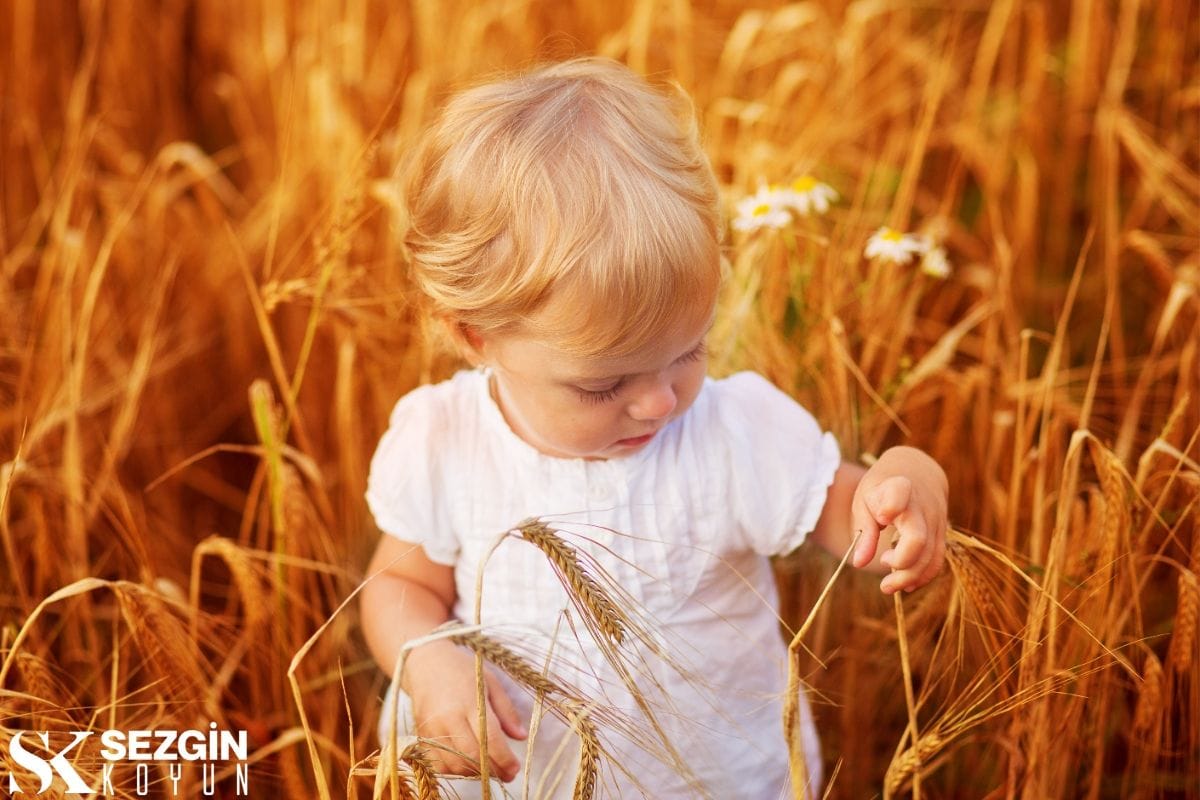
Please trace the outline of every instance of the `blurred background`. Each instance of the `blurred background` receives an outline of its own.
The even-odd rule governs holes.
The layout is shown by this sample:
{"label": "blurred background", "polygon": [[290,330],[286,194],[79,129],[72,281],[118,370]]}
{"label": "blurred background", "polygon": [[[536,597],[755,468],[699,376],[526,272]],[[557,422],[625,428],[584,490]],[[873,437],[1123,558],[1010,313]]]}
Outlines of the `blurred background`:
{"label": "blurred background", "polygon": [[[459,367],[416,314],[394,233],[393,171],[417,132],[454,88],[549,59],[601,53],[688,92],[729,207],[761,185],[814,177],[841,195],[829,213],[727,238],[732,270],[711,346],[713,375],[756,368],[811,409],[854,459],[902,442],[926,449],[947,469],[956,539],[951,569],[905,601],[906,635],[870,579],[843,575],[807,633],[804,677],[813,687],[832,797],[1200,797],[1200,689],[1197,664],[1200,461],[1200,10],[1189,0],[930,2],[518,1],[7,0],[0,11],[0,742],[16,731],[225,726],[249,731],[252,797],[371,797],[378,698],[387,682],[365,653],[351,596],[378,535],[362,501],[367,464],[390,408],[403,393]],[[804,620],[835,564],[807,548],[778,564],[788,626]],[[883,225],[944,246],[948,276],[863,256],[868,238]],[[918,737],[910,736],[898,644],[906,641],[918,698]]]}

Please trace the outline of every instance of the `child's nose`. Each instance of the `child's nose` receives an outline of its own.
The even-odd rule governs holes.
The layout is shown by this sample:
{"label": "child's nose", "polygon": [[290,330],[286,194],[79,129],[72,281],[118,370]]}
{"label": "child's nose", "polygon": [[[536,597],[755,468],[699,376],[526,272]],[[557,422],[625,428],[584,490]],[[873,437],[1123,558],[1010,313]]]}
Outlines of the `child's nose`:
{"label": "child's nose", "polygon": [[635,419],[644,420],[656,420],[667,416],[675,409],[677,402],[676,391],[669,380],[657,380],[645,388],[638,396],[630,409],[630,413]]}

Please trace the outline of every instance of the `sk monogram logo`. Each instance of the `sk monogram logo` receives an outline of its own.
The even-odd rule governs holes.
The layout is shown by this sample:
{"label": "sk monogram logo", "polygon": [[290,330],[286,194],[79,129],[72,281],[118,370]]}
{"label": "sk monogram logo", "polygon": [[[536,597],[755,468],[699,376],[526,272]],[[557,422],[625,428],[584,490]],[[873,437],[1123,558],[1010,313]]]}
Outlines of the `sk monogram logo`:
{"label": "sk monogram logo", "polygon": [[[87,785],[64,756],[90,736],[92,732],[74,732],[72,742],[53,756],[49,761],[27,750],[20,739],[26,732],[22,731],[15,734],[12,738],[10,746],[10,754],[13,761],[33,773],[41,782],[36,794],[40,794],[50,788],[55,771],[67,785],[66,794],[89,794],[93,790]],[[8,790],[14,795],[22,792],[14,775],[9,773]],[[38,732],[34,734],[40,739],[46,750],[50,750],[50,745],[48,732]]]}

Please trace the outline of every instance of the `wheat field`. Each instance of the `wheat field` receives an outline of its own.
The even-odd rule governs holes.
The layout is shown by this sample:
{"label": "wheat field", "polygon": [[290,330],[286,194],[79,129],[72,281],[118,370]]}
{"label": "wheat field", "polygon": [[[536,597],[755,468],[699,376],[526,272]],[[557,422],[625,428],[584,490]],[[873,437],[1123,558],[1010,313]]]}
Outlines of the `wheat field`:
{"label": "wheat field", "polygon": [[[412,387],[448,376],[459,365],[415,312],[395,235],[393,170],[443,97],[466,82],[550,59],[601,53],[688,91],[728,206],[767,184],[814,175],[841,195],[829,212],[778,229],[728,235],[729,277],[710,344],[712,375],[755,368],[810,408],[854,459],[904,442],[929,451],[950,475],[953,541],[947,570],[896,608],[868,580],[805,548],[777,564],[789,637],[800,631],[792,673],[812,687],[831,798],[1200,798],[1200,536],[1200,9],[1189,0],[691,2],[687,0],[527,1],[218,0],[8,0],[0,9],[0,785],[15,766],[9,744],[15,732],[220,727],[247,731],[252,798],[434,797],[418,747],[396,768],[380,768],[374,732],[387,679],[367,656],[352,598],[377,535],[362,498],[368,461],[394,401]],[[883,225],[942,242],[952,271],[944,279],[862,255],[869,236]],[[156,771],[148,796],[201,796],[197,773],[176,786]],[[217,796],[236,797],[235,776],[219,775]]]}

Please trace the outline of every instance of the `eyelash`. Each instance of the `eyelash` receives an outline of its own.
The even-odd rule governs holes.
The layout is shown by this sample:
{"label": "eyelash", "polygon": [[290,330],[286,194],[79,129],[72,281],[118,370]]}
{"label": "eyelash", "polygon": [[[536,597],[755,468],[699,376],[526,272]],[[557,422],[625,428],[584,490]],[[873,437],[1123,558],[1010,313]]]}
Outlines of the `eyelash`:
{"label": "eyelash", "polygon": [[[593,391],[576,388],[581,400],[590,404],[601,404],[614,400],[624,382],[622,378],[618,383],[608,389],[597,391]],[[679,364],[697,361],[706,354],[706,344],[702,341],[698,346],[688,353],[680,357],[675,363]]]}
{"label": "eyelash", "polygon": [[693,350],[678,359],[676,363],[684,363],[696,361],[706,354],[706,343],[702,340]]}
{"label": "eyelash", "polygon": [[585,402],[591,404],[600,404],[608,402],[615,399],[619,388],[623,382],[623,380],[610,389],[599,391],[593,391],[577,389],[581,399]]}

